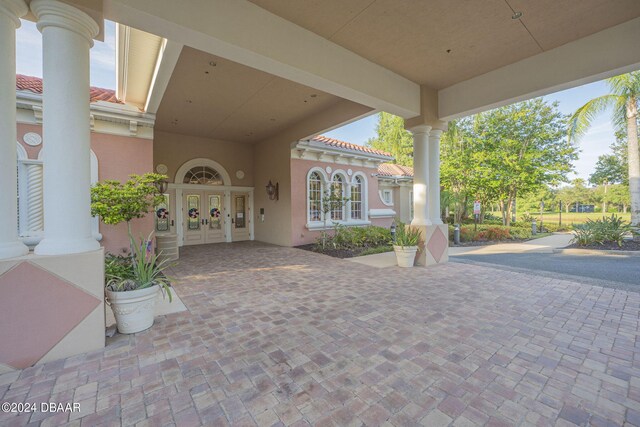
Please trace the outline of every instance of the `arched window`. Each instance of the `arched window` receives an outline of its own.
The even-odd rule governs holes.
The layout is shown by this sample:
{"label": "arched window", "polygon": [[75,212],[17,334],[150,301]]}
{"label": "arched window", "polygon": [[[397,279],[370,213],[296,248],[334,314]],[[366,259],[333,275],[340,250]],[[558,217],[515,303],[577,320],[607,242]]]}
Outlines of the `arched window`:
{"label": "arched window", "polygon": [[318,222],[323,220],[322,198],[324,193],[322,177],[319,172],[315,171],[309,175],[308,182],[308,218],[309,222]]}
{"label": "arched window", "polygon": [[342,221],[344,218],[344,204],[340,202],[345,195],[344,180],[341,175],[335,175],[332,181],[331,186],[331,193],[333,197],[334,203],[331,210],[331,219],[334,221]]}
{"label": "arched window", "polygon": [[221,175],[215,170],[207,166],[198,166],[191,169],[185,174],[183,182],[185,184],[217,185],[224,185],[223,179]]}
{"label": "arched window", "polygon": [[361,176],[355,176],[351,189],[350,201],[351,207],[351,219],[357,220],[361,220],[363,218],[362,214],[363,194],[362,187],[363,189],[363,182]]}

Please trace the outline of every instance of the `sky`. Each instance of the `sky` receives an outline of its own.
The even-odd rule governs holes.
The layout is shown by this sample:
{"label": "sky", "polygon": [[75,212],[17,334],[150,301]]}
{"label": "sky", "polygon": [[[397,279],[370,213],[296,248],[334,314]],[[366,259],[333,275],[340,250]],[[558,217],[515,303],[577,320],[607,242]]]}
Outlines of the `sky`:
{"label": "sky", "polygon": [[[574,164],[576,173],[569,176],[570,180],[577,177],[587,179],[592,172],[599,156],[610,152],[610,144],[615,140],[613,128],[611,124],[611,111],[600,114],[594,121],[592,126],[579,143],[580,154],[578,160]],[[96,41],[91,51],[91,85],[102,88],[115,89],[115,23],[105,20],[105,42]],[[17,32],[17,73],[40,77],[42,76],[42,48],[41,35],[33,22],[22,20],[22,26]],[[605,81],[601,81],[545,96],[545,101],[558,101],[560,111],[565,114],[571,114],[579,107],[591,99],[608,93]],[[361,145],[365,144],[368,139],[374,137],[377,120],[377,116],[373,115],[326,133],[326,136]]]}

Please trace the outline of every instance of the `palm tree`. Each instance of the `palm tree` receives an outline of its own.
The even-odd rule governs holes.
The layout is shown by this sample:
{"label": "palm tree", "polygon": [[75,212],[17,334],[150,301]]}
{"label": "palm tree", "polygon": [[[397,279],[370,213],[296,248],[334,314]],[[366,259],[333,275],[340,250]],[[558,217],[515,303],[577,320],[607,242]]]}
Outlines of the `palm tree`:
{"label": "palm tree", "polygon": [[637,71],[607,79],[607,83],[612,93],[591,100],[577,110],[569,120],[569,140],[576,140],[584,134],[590,126],[594,118],[601,112],[613,106],[613,117],[614,125],[619,129],[626,127],[627,139],[629,182],[629,188],[631,203],[631,223],[635,226],[640,226],[640,154],[638,142],[638,104],[640,100],[640,71]]}

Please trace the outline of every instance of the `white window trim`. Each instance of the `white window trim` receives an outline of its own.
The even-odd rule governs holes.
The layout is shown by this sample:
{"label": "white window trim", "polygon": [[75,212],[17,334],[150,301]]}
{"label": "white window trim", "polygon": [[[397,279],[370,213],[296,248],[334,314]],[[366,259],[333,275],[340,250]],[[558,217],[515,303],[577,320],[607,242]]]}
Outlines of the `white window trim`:
{"label": "white window trim", "polygon": [[[393,197],[393,189],[380,189],[378,192],[380,200],[385,206],[392,207],[394,206]],[[391,193],[391,202],[389,202],[385,201],[384,194],[387,190],[388,191]]]}
{"label": "white window trim", "polygon": [[[327,176],[323,168],[319,167],[312,167],[307,173],[305,184],[306,186],[306,190],[305,194],[306,200],[306,226],[308,229],[312,229],[317,226],[324,227],[324,221],[311,221],[310,218],[310,178],[313,173],[316,172],[320,175],[322,181],[322,185],[321,192],[324,195],[327,190],[328,183]],[[322,219],[324,216],[324,212],[320,213]],[[322,207],[322,201],[321,204]]]}
{"label": "white window trim", "polygon": [[[319,231],[334,228],[336,224],[347,226],[363,226],[372,225],[369,219],[368,198],[368,182],[367,177],[362,171],[354,172],[349,181],[347,172],[341,169],[336,170],[328,177],[324,168],[316,166],[311,168],[307,173],[306,180],[306,229],[313,231]],[[345,204],[343,211],[343,220],[337,221],[328,219],[325,227],[324,220],[319,221],[310,221],[309,179],[313,172],[318,172],[322,180],[322,191],[325,195],[329,190],[335,176],[340,175],[343,180],[343,197],[350,198],[352,185],[354,185],[356,175],[362,179],[362,219],[351,219],[351,206],[350,202]],[[324,218],[324,211],[320,215]]]}
{"label": "white window trim", "polygon": [[[183,184],[185,176],[192,168],[202,166],[209,167],[213,169],[220,174],[223,180],[223,186],[230,186],[232,185],[230,176],[226,169],[219,163],[213,160],[205,158],[195,158],[184,163],[178,170],[175,175],[174,180],[174,184]],[[217,187],[215,186],[209,186],[212,187]]]}
{"label": "white window trim", "polygon": [[[351,210],[349,207],[349,218],[351,222],[364,221],[368,221],[368,181],[366,175],[362,172],[358,171],[353,173],[350,189],[356,185],[356,177],[360,177],[362,185],[361,192],[361,211],[362,219],[351,219]],[[348,205],[351,207],[351,203],[349,201]]]}

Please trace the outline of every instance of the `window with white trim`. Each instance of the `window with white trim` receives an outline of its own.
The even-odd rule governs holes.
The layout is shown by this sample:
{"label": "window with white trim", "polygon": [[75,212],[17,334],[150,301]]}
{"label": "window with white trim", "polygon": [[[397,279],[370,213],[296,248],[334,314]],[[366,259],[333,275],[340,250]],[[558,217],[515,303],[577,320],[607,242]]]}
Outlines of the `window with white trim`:
{"label": "window with white trim", "polygon": [[311,222],[318,222],[323,220],[322,199],[324,193],[323,178],[318,171],[314,171],[309,175],[308,182],[308,220]]}
{"label": "window with white trim", "polygon": [[350,202],[351,219],[357,220],[361,220],[363,218],[362,214],[363,208],[362,209],[363,201],[362,199],[363,195],[363,180],[361,176],[355,176],[351,187]]}
{"label": "window with white trim", "polygon": [[[345,191],[344,178],[340,175],[335,175],[332,181],[331,186],[331,190],[332,194],[336,200],[340,200],[345,197]],[[344,203],[336,203],[331,211],[331,220],[336,221],[342,221],[344,218]]]}
{"label": "window with white trim", "polygon": [[393,204],[393,191],[389,189],[385,189],[382,193],[383,202],[389,205]]}

